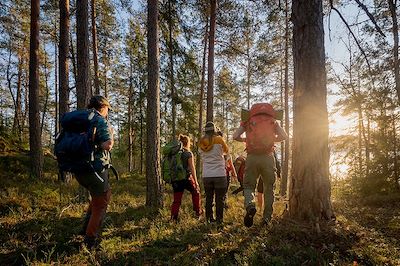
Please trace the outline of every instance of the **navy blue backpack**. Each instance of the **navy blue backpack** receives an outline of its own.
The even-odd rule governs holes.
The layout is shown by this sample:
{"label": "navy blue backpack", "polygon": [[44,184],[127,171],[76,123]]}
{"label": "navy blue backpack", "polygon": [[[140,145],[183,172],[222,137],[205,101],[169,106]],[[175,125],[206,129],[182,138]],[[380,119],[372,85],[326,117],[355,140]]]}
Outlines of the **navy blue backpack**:
{"label": "navy blue backpack", "polygon": [[57,137],[55,143],[55,153],[58,162],[59,170],[63,172],[79,173],[93,171],[92,162],[94,159],[94,140],[96,129],[95,124],[91,120],[96,118],[96,113],[92,110],[77,110],[64,114],[61,120],[61,132]]}

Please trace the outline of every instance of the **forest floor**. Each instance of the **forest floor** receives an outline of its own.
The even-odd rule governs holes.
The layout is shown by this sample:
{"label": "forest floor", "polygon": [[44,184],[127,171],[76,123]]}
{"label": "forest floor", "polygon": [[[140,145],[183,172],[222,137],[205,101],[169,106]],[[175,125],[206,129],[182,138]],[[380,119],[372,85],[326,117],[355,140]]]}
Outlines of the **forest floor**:
{"label": "forest floor", "polygon": [[120,181],[111,178],[112,192],[112,199],[105,222],[101,245],[98,250],[90,251],[81,246],[82,238],[78,233],[86,205],[77,201],[77,183],[61,184],[56,180],[54,163],[48,158],[45,165],[46,175],[40,180],[33,180],[26,176],[28,159],[26,155],[0,156],[0,265],[27,265],[48,264],[91,265],[355,265],[354,261],[361,265],[400,265],[400,196],[375,198],[361,200],[344,193],[347,189],[334,190],[333,201],[337,220],[322,226],[322,232],[318,234],[309,226],[282,219],[278,216],[282,209],[282,204],[278,203],[274,205],[275,222],[268,226],[261,226],[261,216],[257,214],[254,227],[248,229],[243,226],[243,196],[228,195],[229,208],[225,214],[223,229],[194,218],[189,193],[185,193],[179,223],[170,223],[169,210],[172,196],[168,188],[165,197],[165,206],[160,212],[155,212],[145,207],[145,179],[140,176],[122,176]]}

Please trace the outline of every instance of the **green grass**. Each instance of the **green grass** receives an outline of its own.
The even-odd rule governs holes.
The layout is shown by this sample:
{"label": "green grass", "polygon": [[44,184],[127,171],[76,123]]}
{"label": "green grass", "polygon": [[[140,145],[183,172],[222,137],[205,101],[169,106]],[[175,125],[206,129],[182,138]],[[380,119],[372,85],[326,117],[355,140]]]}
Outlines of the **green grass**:
{"label": "green grass", "polygon": [[103,231],[103,240],[98,251],[89,251],[81,246],[82,238],[78,235],[86,205],[77,201],[78,183],[59,184],[54,173],[54,162],[47,158],[46,175],[42,180],[34,180],[27,177],[27,159],[23,155],[15,157],[0,158],[0,165],[9,164],[8,170],[0,172],[0,265],[40,265],[44,264],[69,265],[352,265],[355,260],[361,265],[400,265],[400,243],[398,239],[400,231],[400,204],[360,205],[359,201],[345,196],[333,199],[338,221],[322,226],[322,232],[318,235],[308,226],[288,220],[282,220],[278,215],[282,210],[275,209],[275,223],[267,227],[260,226],[261,218],[257,213],[254,227],[248,229],[243,226],[243,196],[229,196],[228,201],[230,207],[225,214],[225,223],[222,229],[197,220],[191,208],[190,194],[185,192],[183,204],[180,215],[181,221],[177,224],[171,222],[169,216],[172,193],[168,186],[165,196],[165,207],[158,212],[145,207],[145,178],[137,175],[123,175],[120,181],[111,180],[113,194]]}

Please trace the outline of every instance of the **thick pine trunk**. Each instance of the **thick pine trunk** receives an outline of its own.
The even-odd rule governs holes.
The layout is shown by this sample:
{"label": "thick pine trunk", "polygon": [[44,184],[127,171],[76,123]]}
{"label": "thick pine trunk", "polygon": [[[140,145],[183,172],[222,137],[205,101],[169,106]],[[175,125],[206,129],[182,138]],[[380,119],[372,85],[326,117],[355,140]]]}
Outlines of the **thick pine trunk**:
{"label": "thick pine trunk", "polygon": [[[285,49],[284,62],[285,66],[284,71],[284,109],[285,123],[284,121],[285,130],[289,136],[289,129],[290,131],[289,124],[289,31],[290,33],[289,24],[289,7],[288,0],[285,0]],[[289,170],[290,148],[290,140],[287,140],[284,144],[284,159],[282,168],[281,187],[281,195],[286,197],[287,191],[287,186],[289,175]]]}
{"label": "thick pine trunk", "polygon": [[[198,137],[197,135],[198,141],[199,141],[202,136],[203,119],[204,91],[205,80],[206,66],[207,46],[208,34],[208,18],[207,16],[206,26],[205,24],[204,43],[203,53],[202,64],[201,81],[200,85],[199,106],[199,111],[198,132]],[[196,165],[196,169],[197,173],[200,173],[200,156],[197,156]]]}
{"label": "thick pine trunk", "polygon": [[216,18],[217,0],[210,0],[210,20],[209,41],[208,64],[208,72],[207,95],[207,113],[206,115],[207,121],[213,121],[213,115],[214,93],[214,52],[215,40]]}
{"label": "thick pine trunk", "polygon": [[94,64],[94,82],[95,94],[98,95],[100,94],[99,76],[98,73],[98,54],[97,43],[96,22],[96,15],[95,4],[95,0],[91,0],[91,23],[92,43],[93,60]]}
{"label": "thick pine trunk", "polygon": [[89,69],[89,45],[88,22],[88,0],[80,0],[76,2],[76,13],[77,35],[77,80],[76,84],[77,98],[77,109],[85,109],[91,94],[90,92]]}
{"label": "thick pine trunk", "polygon": [[160,106],[159,83],[159,58],[158,35],[158,0],[148,0],[148,22],[147,20],[148,34],[147,38],[148,44],[148,78],[147,101],[147,132],[146,155],[146,178],[147,182],[146,205],[156,208],[162,207],[163,201],[160,174]]}
{"label": "thick pine trunk", "polygon": [[318,227],[320,218],[330,219],[333,215],[331,203],[331,187],[329,177],[328,125],[328,117],[326,101],[327,96],[325,62],[323,18],[322,0],[294,0],[292,4],[292,20],[294,25],[293,34],[294,78],[294,108],[292,177],[289,201],[289,211],[292,218],[313,222]]}
{"label": "thick pine trunk", "polygon": [[40,122],[39,105],[39,24],[40,0],[31,0],[31,13],[30,36],[30,50],[29,73],[29,137],[31,164],[31,175],[37,178],[42,177],[43,165],[43,159]]}

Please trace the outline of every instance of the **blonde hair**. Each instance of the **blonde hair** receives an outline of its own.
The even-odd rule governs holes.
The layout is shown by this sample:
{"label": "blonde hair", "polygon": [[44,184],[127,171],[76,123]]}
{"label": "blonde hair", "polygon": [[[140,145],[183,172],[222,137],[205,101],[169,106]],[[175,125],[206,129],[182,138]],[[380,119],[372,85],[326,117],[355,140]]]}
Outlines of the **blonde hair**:
{"label": "blonde hair", "polygon": [[179,141],[181,141],[183,145],[184,148],[188,150],[190,150],[190,140],[189,136],[181,134],[180,134],[178,138],[179,138]]}

